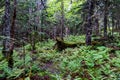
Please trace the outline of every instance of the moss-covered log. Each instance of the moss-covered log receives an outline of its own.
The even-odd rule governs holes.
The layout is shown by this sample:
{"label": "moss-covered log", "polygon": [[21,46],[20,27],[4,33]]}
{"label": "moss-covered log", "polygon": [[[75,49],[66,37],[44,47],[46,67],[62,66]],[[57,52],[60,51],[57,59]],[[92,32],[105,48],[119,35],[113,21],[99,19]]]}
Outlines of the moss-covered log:
{"label": "moss-covered log", "polygon": [[77,46],[78,45],[85,45],[85,43],[79,43],[81,42],[77,43],[70,43],[66,42],[60,38],[58,36],[56,39],[56,42],[53,48],[60,51],[64,50],[66,48],[73,48]]}
{"label": "moss-covered log", "polygon": [[[53,49],[55,49],[61,51],[67,48],[73,48],[78,46],[85,45],[85,43],[80,42],[74,43],[66,42],[59,37],[57,37],[56,40],[56,42],[54,46],[53,45]],[[97,41],[92,41],[92,46],[97,46],[104,45],[104,43]]]}

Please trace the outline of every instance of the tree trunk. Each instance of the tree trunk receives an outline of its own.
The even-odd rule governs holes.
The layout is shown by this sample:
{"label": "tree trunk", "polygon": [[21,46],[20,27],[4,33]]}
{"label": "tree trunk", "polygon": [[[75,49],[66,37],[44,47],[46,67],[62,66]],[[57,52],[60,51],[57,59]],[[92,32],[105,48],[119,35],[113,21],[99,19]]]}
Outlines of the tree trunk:
{"label": "tree trunk", "polygon": [[10,55],[11,53],[11,58],[9,62],[9,66],[10,64],[12,68],[13,66],[14,63],[13,62],[13,57],[12,56],[14,48],[14,42],[15,36],[14,38],[15,34],[15,30],[14,32],[15,28],[15,24],[16,16],[16,8],[17,2],[18,1],[14,0],[14,7],[12,19],[11,29],[10,34],[11,32],[11,49],[10,53],[11,51]]}
{"label": "tree trunk", "polygon": [[57,34],[57,28],[56,24],[53,28],[53,39],[55,39],[57,35],[56,32]]}
{"label": "tree trunk", "polygon": [[[12,29],[11,31],[10,20],[10,0],[5,0],[5,16],[4,14],[5,21],[3,30],[3,34],[5,38],[3,41],[3,51],[2,51],[4,56],[5,56],[8,62],[8,67],[11,68],[13,67],[13,61],[12,57],[13,51],[13,45],[11,45],[11,39],[9,38],[13,37],[14,34],[11,35],[10,31],[11,33]],[[13,23],[14,25],[14,22]],[[13,30],[13,32],[14,32],[14,31]]]}
{"label": "tree trunk", "polygon": [[105,2],[104,6],[105,4],[104,11],[104,37],[108,36],[107,35],[107,12],[108,4],[108,0],[103,1]]}
{"label": "tree trunk", "polygon": [[94,0],[88,0],[88,12],[89,10],[87,18],[86,32],[86,45],[91,45],[91,41],[92,31],[92,18],[93,14],[94,10],[93,12],[94,8]]}
{"label": "tree trunk", "polygon": [[112,36],[114,32],[114,27],[115,23],[114,22],[114,18],[112,16]]}
{"label": "tree trunk", "polygon": [[61,35],[60,36],[63,40],[63,38],[64,34],[63,36],[64,30],[63,32],[64,26],[64,4],[63,0],[61,2]]}
{"label": "tree trunk", "polygon": [[65,30],[65,36],[67,37],[69,34],[69,29],[66,25]]}
{"label": "tree trunk", "polygon": [[95,19],[95,35],[99,35],[99,24],[97,16]]}

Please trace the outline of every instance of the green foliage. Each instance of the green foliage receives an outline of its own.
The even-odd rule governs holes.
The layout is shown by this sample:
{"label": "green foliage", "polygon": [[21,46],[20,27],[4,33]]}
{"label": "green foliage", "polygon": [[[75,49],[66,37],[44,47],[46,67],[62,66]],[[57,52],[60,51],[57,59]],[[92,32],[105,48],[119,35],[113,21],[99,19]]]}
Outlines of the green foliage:
{"label": "green foliage", "polygon": [[[81,28],[80,27],[83,21],[81,16],[82,8],[81,4],[82,6],[85,2],[85,0],[71,0],[73,1],[69,0],[63,0],[64,8],[64,16],[65,22],[64,22],[67,27],[68,25],[69,29],[73,29],[71,30],[76,29],[78,30],[75,30],[79,33],[82,33],[80,32],[79,32]],[[62,12],[61,8],[61,4],[62,0],[49,0],[47,3],[48,6],[47,11],[49,12],[47,17],[47,21],[51,22],[51,24],[59,24],[59,23],[61,19],[61,10]]]}
{"label": "green foliage", "polygon": [[[0,74],[0,78],[2,77],[6,77],[9,79],[15,79],[19,77],[21,77],[21,75],[25,75],[27,79],[33,76],[36,76],[36,74],[40,77],[49,76],[50,79],[55,80],[62,80],[66,79],[71,80],[69,79],[80,80],[88,80],[90,79],[95,80],[99,80],[103,79],[108,80],[116,80],[119,78],[120,70],[119,72],[120,62],[120,50],[116,50],[115,53],[111,53],[111,49],[107,47],[103,46],[96,46],[94,49],[93,46],[80,46],[73,48],[68,48],[60,52],[56,52],[58,51],[52,49],[52,48],[55,43],[55,41],[48,39],[50,40],[46,41],[40,42],[36,44],[36,48],[37,53],[35,54],[31,53],[31,52],[28,47],[32,47],[29,44],[25,46],[25,53],[23,53],[23,51],[20,47],[20,50],[16,49],[14,52],[13,59],[14,57],[14,66],[13,70],[10,70],[7,66],[7,61],[4,59],[3,58],[2,54],[0,54],[0,70],[2,73]],[[76,42],[80,41],[84,42],[85,37],[84,35],[78,36],[72,36],[72,35],[68,37],[63,38],[66,40],[64,41]]]}
{"label": "green foliage", "polygon": [[[47,7],[43,10],[41,9],[39,10],[36,9],[42,5],[37,4],[37,0],[18,0],[17,3],[17,15],[16,22],[15,37],[20,38],[23,42],[23,37],[24,35],[25,39],[30,35],[30,39],[25,41],[25,42],[30,40],[31,45],[30,43],[23,47],[26,49],[24,49],[20,47],[16,48],[15,49],[13,56],[14,60],[14,66],[13,70],[9,69],[7,66],[7,62],[4,58],[2,54],[2,47],[1,42],[4,37],[0,36],[0,77],[5,77],[12,80],[13,79],[21,77],[25,75],[28,80],[32,76],[36,75],[37,74],[41,77],[43,77],[47,75],[51,77],[52,79],[53,80],[87,80],[113,80],[117,80],[119,76],[120,72],[120,49],[119,51],[120,45],[120,39],[119,35],[120,35],[118,32],[114,32],[114,34],[112,34],[116,37],[114,38],[113,42],[109,42],[105,41],[107,44],[107,46],[79,46],[72,48],[68,48],[60,52],[53,50],[53,46],[56,42],[48,38],[51,36],[53,37],[53,30],[52,32],[53,27],[56,27],[56,29],[60,26],[62,8],[61,7],[61,2],[63,1],[64,9],[64,19],[65,27],[67,27],[70,29],[70,33],[77,34],[81,33],[84,29],[82,23],[86,24],[86,20],[85,18],[87,15],[87,7],[85,4],[87,0],[51,0],[47,0],[47,4],[45,1],[44,7]],[[119,6],[120,0],[111,0],[107,2],[109,2],[108,13],[108,17],[107,17],[109,21],[110,31],[112,30],[111,25],[112,25],[112,21],[111,17],[114,18],[115,22],[116,26],[119,19],[119,12],[120,14]],[[100,0],[96,0],[98,2],[95,8],[93,17],[100,17],[104,18],[101,15],[101,11],[103,11],[104,7],[104,0],[99,1]],[[81,42],[85,42],[85,35],[77,36],[70,35],[69,37],[65,37],[64,40],[71,43],[73,42],[76,43]],[[6,0],[1,0],[0,3],[1,3],[0,8],[0,30],[1,30],[3,26],[2,22],[4,11],[4,1]],[[32,47],[33,45],[36,49],[36,53],[35,55],[32,51]],[[13,0],[10,2],[12,3],[11,8],[11,15],[12,17],[13,7],[12,9],[13,4]],[[101,29],[103,23],[100,19],[100,27]],[[36,26],[37,30],[33,30]],[[45,39],[49,39],[46,41],[43,40]],[[44,32],[39,32],[39,31],[43,31]],[[19,30],[18,33],[16,31]],[[105,30],[100,30],[103,31]]]}
{"label": "green foliage", "polygon": [[85,42],[85,36],[83,35],[79,36],[75,36],[71,35],[69,37],[65,37],[65,41],[74,42]]}

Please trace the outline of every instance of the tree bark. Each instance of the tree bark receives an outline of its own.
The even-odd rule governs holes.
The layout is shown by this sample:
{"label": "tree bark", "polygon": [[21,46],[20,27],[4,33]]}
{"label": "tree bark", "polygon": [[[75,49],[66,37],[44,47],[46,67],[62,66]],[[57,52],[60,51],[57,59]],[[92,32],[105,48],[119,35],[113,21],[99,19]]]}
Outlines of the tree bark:
{"label": "tree bark", "polygon": [[95,19],[95,35],[99,35],[99,22],[97,16]]}
{"label": "tree bark", "polygon": [[115,27],[114,19],[112,16],[112,36],[114,32],[114,25]]}
{"label": "tree bark", "polygon": [[[10,0],[5,0],[5,16],[4,14],[5,21],[3,31],[3,36],[5,37],[3,41],[3,51],[2,49],[3,55],[4,55],[8,62],[8,67],[11,68],[13,67],[13,61],[11,61],[12,59],[13,50],[13,46],[11,44],[11,36],[10,31],[11,33],[10,19]],[[13,35],[12,34],[12,36],[13,36]]]}
{"label": "tree bark", "polygon": [[94,0],[88,0],[88,12],[89,10],[87,18],[86,32],[86,45],[91,45],[91,41],[92,31],[92,18],[94,11],[93,12],[94,8]]}
{"label": "tree bark", "polygon": [[64,34],[63,36],[64,30],[63,32],[64,26],[64,4],[63,0],[61,2],[61,35],[60,36],[63,40],[63,38]]}
{"label": "tree bark", "polygon": [[104,37],[108,36],[107,35],[107,15],[108,11],[107,13],[108,8],[107,10],[108,6],[108,0],[105,0],[104,3],[105,7],[104,8]]}

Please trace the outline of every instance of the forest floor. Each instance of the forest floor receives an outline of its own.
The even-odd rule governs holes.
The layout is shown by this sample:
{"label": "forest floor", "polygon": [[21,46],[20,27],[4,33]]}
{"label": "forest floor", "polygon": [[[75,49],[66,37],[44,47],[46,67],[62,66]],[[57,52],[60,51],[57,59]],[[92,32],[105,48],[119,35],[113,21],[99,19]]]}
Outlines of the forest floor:
{"label": "forest floor", "polygon": [[[3,56],[0,52],[0,80],[119,80],[120,78],[120,49],[119,51],[120,45],[120,40],[119,36],[115,36],[114,42],[108,43],[107,44],[109,45],[105,46],[85,46],[85,45],[74,47],[76,48],[66,48],[65,50],[61,51],[53,50],[53,47],[56,41],[50,40],[42,42],[36,44],[36,53],[31,52],[31,48],[30,44],[27,45],[21,48],[17,48],[14,52],[13,56],[14,60],[14,66],[13,70],[10,70],[7,66],[7,62],[4,58],[3,60]],[[66,37],[63,39],[67,42],[84,42],[85,40],[85,36],[83,35],[81,36],[72,36]]]}

